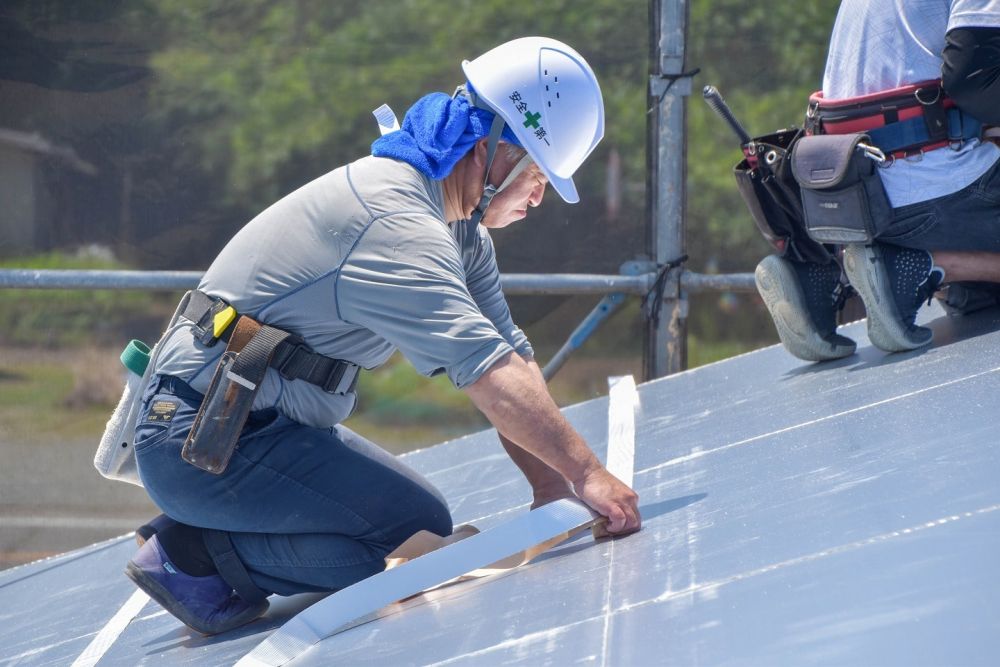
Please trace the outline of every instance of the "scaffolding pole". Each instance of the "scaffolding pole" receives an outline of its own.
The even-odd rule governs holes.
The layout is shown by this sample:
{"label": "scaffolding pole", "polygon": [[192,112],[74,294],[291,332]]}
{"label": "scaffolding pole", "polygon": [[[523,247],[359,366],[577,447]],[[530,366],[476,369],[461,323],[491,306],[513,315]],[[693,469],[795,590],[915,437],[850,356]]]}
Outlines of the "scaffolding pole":
{"label": "scaffolding pole", "polygon": [[[686,161],[685,118],[686,98],[691,92],[691,79],[684,71],[686,30],[688,10],[686,0],[650,0],[650,42],[649,113],[647,117],[648,207],[650,222],[649,254],[658,268],[684,256],[685,166]],[[658,378],[684,369],[686,365],[686,332],[687,300],[680,278],[683,268],[671,268],[661,283],[663,288],[658,298],[662,299],[657,317],[648,320],[644,350],[644,371],[646,379]]]}

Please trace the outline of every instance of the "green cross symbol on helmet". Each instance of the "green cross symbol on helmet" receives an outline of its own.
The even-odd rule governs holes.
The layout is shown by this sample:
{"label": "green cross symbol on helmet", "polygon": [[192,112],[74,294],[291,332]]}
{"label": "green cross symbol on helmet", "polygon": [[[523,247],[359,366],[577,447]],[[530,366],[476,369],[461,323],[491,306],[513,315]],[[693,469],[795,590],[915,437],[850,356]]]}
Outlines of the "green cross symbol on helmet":
{"label": "green cross symbol on helmet", "polygon": [[[562,42],[544,37],[525,37],[501,44],[473,60],[463,62],[464,73],[479,97],[495,113],[500,115],[560,196],[569,203],[576,203],[579,198],[572,176],[604,136],[604,109],[601,91],[592,69],[580,54]],[[520,93],[517,103],[509,98],[512,90]],[[543,112],[545,117],[545,131],[539,131]]]}

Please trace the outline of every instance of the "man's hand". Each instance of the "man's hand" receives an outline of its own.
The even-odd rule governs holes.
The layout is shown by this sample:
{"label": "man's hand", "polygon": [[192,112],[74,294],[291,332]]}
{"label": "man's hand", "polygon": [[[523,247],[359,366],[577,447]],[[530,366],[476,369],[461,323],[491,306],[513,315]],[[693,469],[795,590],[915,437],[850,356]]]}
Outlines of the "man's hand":
{"label": "man's hand", "polygon": [[[613,535],[623,535],[638,531],[641,526],[641,518],[638,507],[638,495],[604,468],[598,464],[578,479],[573,480],[573,487],[578,497],[594,510],[608,518],[605,528],[605,533]],[[601,537],[600,531],[595,535]]]}

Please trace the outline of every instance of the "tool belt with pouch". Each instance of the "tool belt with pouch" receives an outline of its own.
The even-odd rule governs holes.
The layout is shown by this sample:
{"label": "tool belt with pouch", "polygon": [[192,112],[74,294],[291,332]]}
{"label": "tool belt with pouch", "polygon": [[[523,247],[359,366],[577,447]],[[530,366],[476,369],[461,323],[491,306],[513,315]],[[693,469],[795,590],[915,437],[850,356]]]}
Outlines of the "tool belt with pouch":
{"label": "tool belt with pouch", "polygon": [[765,239],[783,256],[801,262],[827,263],[832,258],[827,248],[810,237],[805,229],[799,185],[791,174],[790,157],[794,147],[803,135],[802,129],[792,128],[754,138],[743,146],[744,158],[733,169],[739,192],[751,214],[756,226]]}
{"label": "tool belt with pouch", "polygon": [[800,188],[804,222],[809,236],[820,243],[872,243],[892,222],[892,209],[878,173],[878,166],[889,166],[894,159],[914,157],[947,146],[960,147],[965,141],[982,137],[982,124],[961,110],[944,92],[939,79],[847,99],[829,100],[819,91],[810,97],[805,126],[806,135],[797,141],[792,152],[791,171]]}
{"label": "tool belt with pouch", "polygon": [[210,346],[221,340],[227,341],[227,347],[220,360],[182,450],[184,460],[206,471],[219,474],[225,471],[268,368],[273,366],[286,380],[303,380],[333,394],[345,394],[354,390],[360,369],[358,365],[313,352],[301,339],[289,332],[259,322],[245,315],[241,316],[225,301],[195,290],[183,314],[185,318],[196,324],[194,333],[203,344]]}
{"label": "tool belt with pouch", "polygon": [[834,135],[864,133],[868,135],[871,143],[893,159],[918,156],[925,152],[949,146],[960,147],[964,141],[981,138],[983,131],[982,123],[957,107],[954,102],[944,91],[940,80],[932,80],[858,97],[836,100],[825,99],[820,91],[810,96],[805,129],[811,135]]}
{"label": "tool belt with pouch", "polygon": [[811,238],[822,243],[870,243],[884,231],[892,221],[893,213],[878,171],[878,164],[885,162],[885,156],[868,144],[869,138],[866,134],[803,137],[795,144],[791,159],[791,170],[801,189],[802,208],[806,229]]}

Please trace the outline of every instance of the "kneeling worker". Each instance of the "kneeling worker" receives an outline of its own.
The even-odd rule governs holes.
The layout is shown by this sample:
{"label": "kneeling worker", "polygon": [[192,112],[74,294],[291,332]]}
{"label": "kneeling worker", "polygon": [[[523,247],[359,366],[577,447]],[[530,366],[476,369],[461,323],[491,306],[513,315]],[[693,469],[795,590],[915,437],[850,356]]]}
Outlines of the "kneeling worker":
{"label": "kneeling worker", "polygon": [[357,372],[382,365],[397,348],[424,375],[446,373],[496,427],[504,447],[532,486],[535,506],[574,495],[608,518],[607,532],[623,535],[641,527],[636,494],[607,471],[551,399],[524,333],[513,324],[500,284],[493,244],[487,231],[512,224],[541,202],[547,183],[568,203],[579,199],[571,176],[603,137],[603,99],[593,71],[577,52],[556,40],[533,37],[510,41],[463,65],[468,82],[451,97],[438,92],[421,98],[406,114],[401,128],[374,141],[371,155],[326,174],[275,203],[246,225],[222,250],[183,309],[185,325],[163,341],[135,432],[135,454],[144,487],[165,515],[127,566],[129,577],[183,623],[204,634],[224,632],[259,617],[267,609],[267,595],[339,590],[384,569],[384,557],[419,529],[450,535],[453,522],[443,497],[427,480],[375,445],[339,424],[355,409]]}
{"label": "kneeling worker", "polygon": [[[812,99],[807,124],[815,134],[865,133],[889,157],[877,171],[891,209],[870,243],[848,243],[844,249],[844,272],[865,303],[870,342],[888,353],[916,349],[932,343],[931,329],[915,324],[917,311],[944,284],[963,284],[962,291],[984,288],[989,303],[995,303],[1000,281],[1000,149],[984,135],[983,127],[1000,125],[1000,8],[998,0],[940,0],[919,3],[902,0],[842,0],[831,38],[821,95]],[[841,267],[835,260],[818,263],[771,255],[757,265],[757,285],[785,346],[795,357],[818,361],[844,357],[855,352],[856,342],[835,332]]]}

